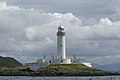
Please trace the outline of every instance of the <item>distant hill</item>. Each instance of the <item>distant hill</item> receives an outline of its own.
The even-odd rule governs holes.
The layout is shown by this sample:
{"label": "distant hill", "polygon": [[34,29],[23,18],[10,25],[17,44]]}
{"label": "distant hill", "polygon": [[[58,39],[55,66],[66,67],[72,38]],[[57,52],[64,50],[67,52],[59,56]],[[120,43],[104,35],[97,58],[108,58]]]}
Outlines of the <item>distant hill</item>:
{"label": "distant hill", "polygon": [[13,58],[9,57],[4,57],[0,56],[0,68],[5,67],[11,68],[14,67],[21,66],[22,64]]}
{"label": "distant hill", "polygon": [[120,63],[113,63],[105,65],[93,64],[93,67],[99,69],[106,71],[115,72],[120,72]]}

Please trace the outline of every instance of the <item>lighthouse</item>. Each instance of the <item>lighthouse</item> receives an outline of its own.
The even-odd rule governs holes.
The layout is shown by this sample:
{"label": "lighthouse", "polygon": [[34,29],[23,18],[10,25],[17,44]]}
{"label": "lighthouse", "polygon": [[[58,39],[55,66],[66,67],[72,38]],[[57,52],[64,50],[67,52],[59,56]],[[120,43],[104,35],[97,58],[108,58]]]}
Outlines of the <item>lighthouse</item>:
{"label": "lighthouse", "polygon": [[56,59],[52,59],[51,62],[51,64],[71,64],[71,59],[67,58],[66,49],[66,45],[65,36],[66,34],[64,30],[64,27],[60,25],[58,28],[57,35],[57,58]]}
{"label": "lighthouse", "polygon": [[36,63],[26,63],[28,64],[25,64],[29,66],[31,70],[36,70],[40,68],[41,67],[48,66],[50,64],[83,64],[89,67],[92,67],[91,63],[87,61],[86,61],[83,59],[78,59],[77,57],[71,58],[70,59],[66,53],[66,45],[65,36],[66,34],[64,30],[64,27],[60,25],[58,28],[57,35],[57,54],[56,52],[57,56],[56,54],[55,57],[50,58],[46,58],[45,54],[43,59],[38,59]]}
{"label": "lighthouse", "polygon": [[64,30],[64,27],[60,25],[58,28],[57,37],[57,51],[58,59],[66,59],[66,51],[65,38],[65,34],[66,34]]}
{"label": "lighthouse", "polygon": [[66,45],[65,36],[66,34],[64,30],[64,27],[60,25],[58,28],[57,35],[57,56],[56,57],[51,59],[50,62],[50,64],[71,64],[71,59],[68,58],[66,52]]}

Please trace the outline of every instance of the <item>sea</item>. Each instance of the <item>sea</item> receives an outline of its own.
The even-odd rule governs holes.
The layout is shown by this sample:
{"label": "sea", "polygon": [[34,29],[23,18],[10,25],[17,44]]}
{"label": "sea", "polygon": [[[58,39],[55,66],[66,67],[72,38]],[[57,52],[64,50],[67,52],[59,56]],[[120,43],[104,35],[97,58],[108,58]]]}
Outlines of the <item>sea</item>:
{"label": "sea", "polygon": [[26,77],[22,76],[0,76],[0,80],[120,80],[120,76],[95,76],[93,77],[94,76],[86,77],[36,77],[24,76]]}

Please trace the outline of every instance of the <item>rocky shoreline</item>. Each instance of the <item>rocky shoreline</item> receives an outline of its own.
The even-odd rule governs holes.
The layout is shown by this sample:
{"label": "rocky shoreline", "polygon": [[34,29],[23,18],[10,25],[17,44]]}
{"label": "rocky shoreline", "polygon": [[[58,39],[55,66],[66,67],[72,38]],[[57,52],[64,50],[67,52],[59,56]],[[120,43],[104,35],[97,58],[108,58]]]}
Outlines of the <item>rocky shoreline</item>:
{"label": "rocky shoreline", "polygon": [[66,71],[68,72],[63,71],[65,72],[61,71],[38,71],[40,72],[36,71],[0,71],[0,76],[103,76],[116,75],[120,75],[119,73],[106,72],[102,71],[85,71],[71,72]]}
{"label": "rocky shoreline", "polygon": [[46,76],[50,77],[48,76],[105,76],[116,75],[120,75],[120,73],[114,72],[108,72],[100,70],[99,70],[95,68],[88,67],[82,64],[70,64],[72,65],[68,64],[58,64],[54,65],[50,65],[45,67],[39,68],[39,69],[35,71],[31,70],[28,66],[21,66],[14,68],[1,68],[0,72],[0,76],[39,76],[41,77]]}

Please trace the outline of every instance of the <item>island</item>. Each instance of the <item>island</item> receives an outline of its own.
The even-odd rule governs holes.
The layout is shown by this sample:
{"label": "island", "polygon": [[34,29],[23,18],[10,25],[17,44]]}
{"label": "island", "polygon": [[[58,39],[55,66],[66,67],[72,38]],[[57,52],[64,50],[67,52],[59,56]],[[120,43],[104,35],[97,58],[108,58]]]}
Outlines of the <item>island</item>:
{"label": "island", "polygon": [[49,77],[54,76],[102,76],[115,75],[119,75],[118,73],[108,72],[107,72],[93,68],[88,67],[82,64],[57,64],[59,65],[55,64],[57,65],[50,65],[46,67],[39,68],[39,69],[35,71],[29,70],[31,69],[27,66],[21,66],[10,68],[1,68],[0,71],[0,76],[37,76],[44,77],[42,76],[46,77],[45,76]]}
{"label": "island", "polygon": [[100,70],[95,68],[89,67],[83,64],[51,64],[45,67],[42,67],[38,69],[35,71],[32,70],[28,67],[30,66],[23,65],[18,61],[13,58],[9,57],[4,57],[0,56],[0,76],[41,76],[39,77],[48,76],[102,76],[115,75],[119,75],[119,73],[115,72],[108,72]]}

